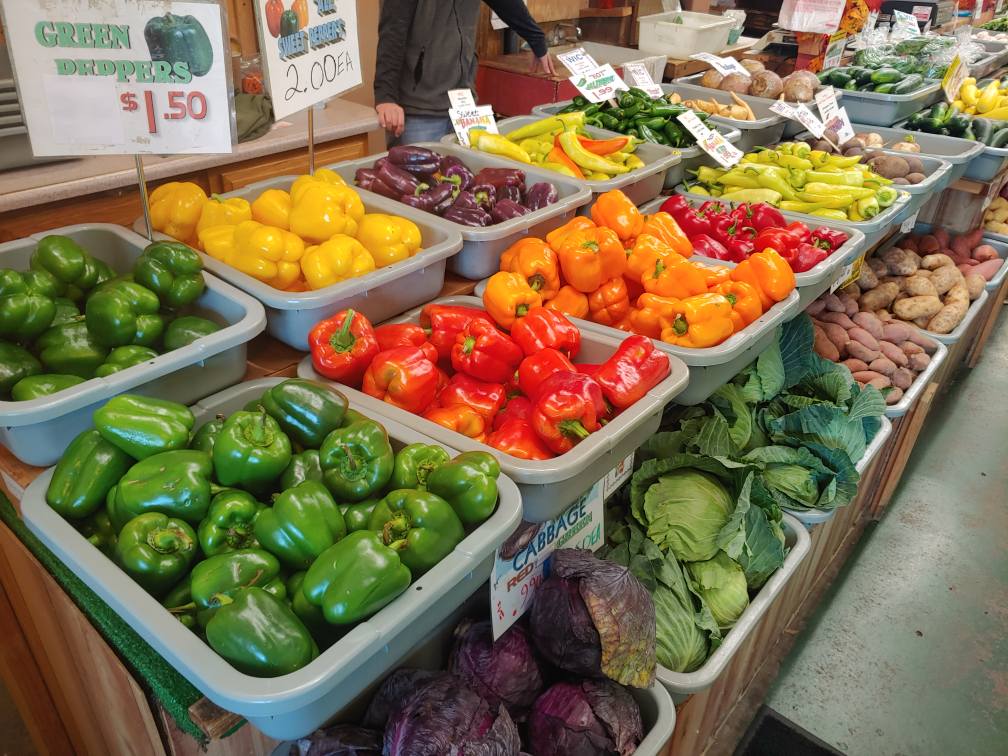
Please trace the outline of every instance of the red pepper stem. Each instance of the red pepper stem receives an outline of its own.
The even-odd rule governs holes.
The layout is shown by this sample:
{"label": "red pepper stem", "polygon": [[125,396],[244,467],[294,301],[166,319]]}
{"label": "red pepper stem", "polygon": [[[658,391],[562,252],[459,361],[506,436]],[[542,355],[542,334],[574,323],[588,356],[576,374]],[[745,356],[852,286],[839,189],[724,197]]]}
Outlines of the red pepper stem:
{"label": "red pepper stem", "polygon": [[557,426],[563,435],[580,439],[586,439],[590,434],[589,432],[579,420],[564,420],[557,423]]}
{"label": "red pepper stem", "polygon": [[351,329],[356,313],[353,309],[346,310],[346,315],[343,323],[339,329],[333,332],[330,338],[330,344],[336,352],[343,353],[351,351],[354,347],[356,343],[356,337],[352,334]]}

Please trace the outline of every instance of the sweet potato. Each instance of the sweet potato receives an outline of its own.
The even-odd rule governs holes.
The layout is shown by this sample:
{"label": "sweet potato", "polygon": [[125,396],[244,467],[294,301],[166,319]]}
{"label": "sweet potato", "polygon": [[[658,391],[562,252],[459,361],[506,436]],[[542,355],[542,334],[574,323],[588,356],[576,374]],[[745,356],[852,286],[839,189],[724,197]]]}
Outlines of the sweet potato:
{"label": "sweet potato", "polygon": [[920,237],[916,235],[910,235],[900,240],[900,246],[904,249],[917,253],[919,252],[919,241]]}
{"label": "sweet potato", "polygon": [[916,354],[923,354],[924,350],[922,346],[911,341],[906,341],[900,344],[900,349],[908,358]]}
{"label": "sweet potato", "polygon": [[890,378],[886,376],[885,376],[868,381],[866,385],[870,385],[880,390],[886,389],[891,387],[891,382]]}
{"label": "sweet potato", "polygon": [[884,357],[879,357],[872,361],[869,366],[869,370],[879,373],[883,375],[890,376],[896,371],[897,365],[890,360]]}
{"label": "sweet potato", "polygon": [[932,234],[942,247],[948,246],[950,239],[948,232],[943,228],[936,228],[931,230],[931,236]]}
{"label": "sweet potato", "polygon": [[893,343],[887,341],[881,340],[879,344],[881,354],[899,367],[907,366],[907,356],[900,347]]}
{"label": "sweet potato", "polygon": [[926,234],[921,236],[917,243],[917,251],[923,254],[930,254],[938,251],[942,246],[933,234]]}
{"label": "sweet potato", "polygon": [[964,320],[968,307],[968,302],[955,301],[950,304],[944,305],[928,322],[926,329],[935,333],[946,334],[951,332]]}
{"label": "sweet potato", "polygon": [[869,290],[875,288],[878,284],[878,277],[869,265],[863,264],[858,278],[856,282],[859,287],[863,290]]}
{"label": "sweet potato", "polygon": [[912,275],[921,265],[921,258],[916,254],[898,247],[893,247],[882,253],[881,258],[886,264],[888,272],[893,275]]}
{"label": "sweet potato", "polygon": [[818,325],[825,334],[834,345],[838,351],[839,355],[843,355],[847,345],[850,340],[847,330],[839,325],[832,323],[820,321]]}
{"label": "sweet potato", "polygon": [[928,354],[933,354],[937,351],[938,343],[925,334],[916,329],[910,329],[908,341],[918,345]]}
{"label": "sweet potato", "polygon": [[858,312],[852,318],[853,324],[863,329],[869,333],[877,340],[883,338],[884,329],[881,320],[872,313],[868,312]]}
{"label": "sweet potato", "polygon": [[823,329],[814,325],[814,351],[822,358],[832,361],[838,361],[840,356],[839,350],[827,336]]}
{"label": "sweet potato", "polygon": [[896,302],[893,306],[893,310],[896,316],[904,320],[915,320],[919,318],[932,317],[937,314],[942,307],[942,302],[937,296],[915,296]]}
{"label": "sweet potato", "polygon": [[946,265],[954,265],[954,261],[948,255],[942,254],[930,254],[921,259],[919,266],[929,270],[933,270]]}
{"label": "sweet potato", "polygon": [[997,274],[1003,265],[1004,261],[999,258],[996,260],[991,260],[980,263],[972,268],[970,272],[983,276],[988,282]]}
{"label": "sweet potato", "polygon": [[900,389],[905,390],[909,389],[912,385],[916,377],[915,373],[911,370],[907,368],[898,368],[890,377],[894,386]]}
{"label": "sweet potato", "polygon": [[952,251],[958,255],[966,257],[970,257],[972,248],[965,236],[956,236],[951,241],[949,245]]}
{"label": "sweet potato", "polygon": [[969,293],[970,300],[972,301],[978,298],[983,293],[986,283],[986,279],[981,275],[972,272],[964,275],[964,281]]}
{"label": "sweet potato", "polygon": [[812,317],[816,317],[823,313],[825,309],[825,302],[821,299],[817,299],[810,304],[806,309],[807,314]]}
{"label": "sweet potato", "polygon": [[915,274],[904,279],[903,291],[911,296],[932,296],[937,297],[939,293],[931,281],[927,278]]}
{"label": "sweet potato", "polygon": [[870,370],[866,371],[860,371],[856,373],[853,373],[853,378],[860,382],[868,383],[879,378],[885,378],[888,386],[889,378],[877,372]]}
{"label": "sweet potato", "polygon": [[909,340],[911,328],[903,323],[895,322],[884,324],[883,333],[883,339],[893,343],[900,343]]}
{"label": "sweet potato", "polygon": [[855,322],[846,313],[832,312],[828,312],[822,314],[819,318],[820,321],[828,323],[832,323],[840,326],[845,329],[849,329],[855,327]]}
{"label": "sweet potato", "polygon": [[974,248],[969,256],[981,262],[994,259],[999,257],[996,249],[992,246],[988,244],[983,244]]}
{"label": "sweet potato", "polygon": [[934,270],[930,279],[930,282],[937,295],[942,295],[949,291],[954,285],[963,280],[963,275],[954,265],[947,265]]}
{"label": "sweet potato", "polygon": [[853,316],[860,308],[857,299],[851,298],[843,300],[844,306],[846,307],[847,317]]}
{"label": "sweet potato", "polygon": [[888,324],[893,321],[893,316],[889,311],[884,309],[880,309],[875,311],[874,313],[884,325]]}
{"label": "sweet potato", "polygon": [[848,330],[847,332],[851,340],[859,342],[870,349],[878,351],[879,347],[877,339],[864,329],[859,327],[855,327]]}
{"label": "sweet potato", "polygon": [[826,311],[844,313],[845,311],[845,306],[837,295],[832,293],[826,295],[823,299]]}
{"label": "sweet potato", "polygon": [[872,360],[877,359],[881,353],[876,349],[870,349],[859,341],[849,341],[847,344],[847,356],[855,359],[860,360],[866,364],[870,364]]}
{"label": "sweet potato", "polygon": [[[975,267],[977,267],[977,264],[963,263],[957,264],[957,269],[965,276],[973,272]],[[974,263],[976,262],[972,261]]]}
{"label": "sweet potato", "polygon": [[911,355],[908,362],[908,368],[919,373],[926,369],[930,363],[931,359],[929,355],[922,353],[920,354]]}
{"label": "sweet potato", "polygon": [[980,244],[983,237],[984,231],[983,227],[978,227],[968,232],[957,237],[962,239],[967,246],[971,249]]}
{"label": "sweet potato", "polygon": [[843,361],[841,364],[848,368],[852,373],[868,370],[868,365],[862,360],[853,358],[849,358]]}
{"label": "sweet potato", "polygon": [[891,282],[882,284],[870,291],[863,294],[859,301],[859,306],[862,311],[872,311],[888,308],[892,303],[900,291],[899,285]]}
{"label": "sweet potato", "polygon": [[886,393],[885,398],[886,404],[891,406],[899,403],[902,399],[904,394],[903,390],[897,387],[891,387],[890,391]]}

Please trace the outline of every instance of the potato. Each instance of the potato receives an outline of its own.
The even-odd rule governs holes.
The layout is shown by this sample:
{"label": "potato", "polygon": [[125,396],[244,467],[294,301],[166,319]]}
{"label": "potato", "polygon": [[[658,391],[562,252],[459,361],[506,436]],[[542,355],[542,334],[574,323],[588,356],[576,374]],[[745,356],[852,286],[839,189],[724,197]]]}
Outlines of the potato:
{"label": "potato", "polygon": [[942,308],[942,301],[937,296],[914,296],[894,303],[893,310],[896,316],[904,320],[915,320],[915,319],[935,316]]}
{"label": "potato", "polygon": [[843,328],[854,328],[854,321],[849,318],[846,312],[825,312],[818,318],[825,323],[835,323]]}
{"label": "potato", "polygon": [[864,361],[853,358],[845,359],[841,364],[848,368],[852,373],[867,370],[868,366]]}
{"label": "potato", "polygon": [[837,290],[836,293],[842,300],[851,299],[856,299],[861,295],[861,290],[855,281]]}
{"label": "potato", "polygon": [[910,340],[910,327],[902,323],[893,322],[884,325],[883,332],[883,340],[895,343],[899,343]]}
{"label": "potato", "polygon": [[981,275],[971,272],[964,276],[965,283],[969,292],[970,300],[975,300],[983,293],[986,283],[986,279]]}
{"label": "potato", "polygon": [[852,323],[862,328],[872,335],[877,340],[882,339],[884,330],[882,322],[872,313],[866,312],[859,312],[852,316]]}
{"label": "potato", "polygon": [[921,268],[916,271],[913,275],[914,276],[929,280],[932,278],[933,271]]}
{"label": "potato", "polygon": [[849,341],[846,348],[847,355],[851,358],[858,359],[868,364],[880,356],[880,351],[871,349],[856,341]]}
{"label": "potato", "polygon": [[750,87],[752,80],[750,76],[738,73],[733,73],[724,77],[721,81],[718,88],[722,91],[732,91],[741,94],[745,94],[749,92]]}
{"label": "potato", "polygon": [[906,278],[903,284],[903,291],[912,296],[930,296],[937,297],[939,294],[932,282],[926,278],[915,274]]}
{"label": "potato", "polygon": [[954,261],[948,255],[942,254],[929,254],[920,259],[920,267],[930,270],[934,270],[947,265],[955,265]]}
{"label": "potato", "polygon": [[760,60],[746,59],[739,62],[751,75],[759,72],[765,70],[765,66]]}
{"label": "potato", "polygon": [[921,372],[929,366],[931,359],[929,355],[923,353],[919,354],[911,355],[908,361],[908,368],[917,372]]}
{"label": "potato", "polygon": [[954,303],[944,305],[928,322],[926,329],[935,333],[946,334],[952,332],[962,321],[965,317],[968,307],[968,303],[965,304],[956,300]]}
{"label": "potato", "polygon": [[724,76],[715,69],[711,68],[704,73],[700,81],[701,86],[708,88],[715,89],[719,88]]}
{"label": "potato", "polygon": [[886,264],[888,271],[891,275],[908,276],[913,274],[921,265],[921,260],[915,253],[898,247],[893,247],[882,253],[881,258]]}
{"label": "potato", "polygon": [[911,185],[911,183],[907,178],[899,177],[892,180],[893,185],[905,186]]}
{"label": "potato", "polygon": [[878,350],[879,346],[878,341],[867,331],[859,327],[855,327],[847,331],[848,336],[852,341],[856,341],[873,350]]}
{"label": "potato", "polygon": [[878,278],[870,266],[863,264],[858,278],[856,282],[859,287],[864,290],[869,290],[875,288],[878,284]]}
{"label": "potato", "polygon": [[952,289],[957,283],[964,282],[963,274],[953,265],[946,265],[934,270],[930,278],[930,282],[938,295],[942,295]]}
{"label": "potato", "polygon": [[891,179],[902,177],[906,177],[910,170],[907,161],[898,156],[884,155],[873,159],[869,162],[874,172],[886,178]]}
{"label": "potato", "polygon": [[924,354],[924,349],[920,345],[910,341],[906,341],[900,344],[900,349],[908,358],[916,354]]}
{"label": "potato", "polygon": [[923,316],[910,321],[910,322],[919,329],[926,329],[929,322],[931,318]]}
{"label": "potato", "polygon": [[828,338],[835,346],[840,354],[843,355],[850,340],[847,330],[837,324],[820,321],[818,325]]}
{"label": "potato", "polygon": [[901,156],[907,163],[911,174],[916,173],[924,175],[925,171],[923,161],[918,156],[910,154],[905,154]]}
{"label": "potato", "polygon": [[872,311],[888,308],[893,302],[895,298],[899,293],[900,289],[899,285],[891,282],[884,283],[862,295],[859,301],[859,306],[862,311]]}
{"label": "potato", "polygon": [[900,347],[893,343],[883,340],[879,342],[879,348],[882,355],[894,363],[898,367],[906,366],[908,362],[907,356]]}
{"label": "potato", "polygon": [[904,393],[902,389],[898,387],[890,387],[891,390],[885,394],[885,400],[887,405],[895,405],[901,401]]}
{"label": "potato", "polygon": [[814,324],[814,351],[822,358],[835,362],[839,360],[840,355],[839,351],[832,341],[827,336],[823,329]]}
{"label": "potato", "polygon": [[887,275],[888,275],[888,269],[886,264],[878,257],[873,257],[866,261],[868,265],[875,274],[878,279]]}
{"label": "potato", "polygon": [[970,302],[969,293],[964,281],[953,285],[946,294],[943,301],[945,305],[954,304],[961,304],[968,307]]}
{"label": "potato", "polygon": [[[804,71],[795,71],[783,79],[783,95],[785,100],[789,102],[799,102],[803,103],[812,101],[814,98],[814,94],[818,81],[817,77],[810,72]],[[814,83],[800,74],[810,74]]]}
{"label": "potato", "polygon": [[897,370],[897,365],[886,357],[879,357],[872,361],[869,366],[869,370],[888,376],[892,375]]}
{"label": "potato", "polygon": [[916,374],[911,370],[905,367],[903,367],[896,370],[890,377],[894,386],[905,391],[910,388],[916,378]]}
{"label": "potato", "polygon": [[914,185],[918,184],[926,180],[927,177],[921,172],[909,172],[905,178],[908,183]]}

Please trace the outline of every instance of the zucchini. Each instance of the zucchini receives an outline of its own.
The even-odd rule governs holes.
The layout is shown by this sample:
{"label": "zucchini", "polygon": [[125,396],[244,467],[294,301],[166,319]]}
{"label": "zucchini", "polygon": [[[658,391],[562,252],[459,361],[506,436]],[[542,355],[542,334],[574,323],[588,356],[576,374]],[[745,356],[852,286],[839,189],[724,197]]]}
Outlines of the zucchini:
{"label": "zucchini", "polygon": [[892,93],[898,95],[909,94],[922,87],[923,81],[923,77],[919,74],[909,74],[904,79],[897,83]]}
{"label": "zucchini", "polygon": [[972,131],[977,141],[981,142],[986,145],[989,145],[994,134],[994,127],[992,122],[988,119],[981,117],[974,117],[971,125]]}
{"label": "zucchini", "polygon": [[858,91],[858,85],[855,80],[851,80],[841,88],[847,91]]}
{"label": "zucchini", "polygon": [[939,102],[932,107],[929,113],[928,118],[936,120],[942,125],[951,116],[949,103],[945,102]]}
{"label": "zucchini", "polygon": [[993,134],[988,146],[995,148],[1003,148],[1008,147],[1008,128],[1002,128],[1002,129]]}
{"label": "zucchini", "polygon": [[873,71],[867,68],[862,68],[864,69],[859,69],[856,75],[857,84],[861,85],[870,84]]}
{"label": "zucchini", "polygon": [[873,72],[871,76],[871,82],[877,85],[892,84],[900,82],[904,77],[903,73],[893,68],[888,67],[886,68],[881,68]]}
{"label": "zucchini", "polygon": [[871,91],[878,93],[890,94],[894,93],[894,91],[897,85],[896,83],[883,83],[875,86]]}
{"label": "zucchini", "polygon": [[970,127],[971,120],[969,116],[957,113],[950,117],[946,124],[949,131],[952,135],[962,137]]}

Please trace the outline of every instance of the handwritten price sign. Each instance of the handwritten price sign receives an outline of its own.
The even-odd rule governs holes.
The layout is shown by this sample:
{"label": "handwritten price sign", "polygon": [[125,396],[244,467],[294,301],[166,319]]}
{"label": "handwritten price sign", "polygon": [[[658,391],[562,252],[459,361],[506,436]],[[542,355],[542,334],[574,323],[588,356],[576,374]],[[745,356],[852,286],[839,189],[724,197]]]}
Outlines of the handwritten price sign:
{"label": "handwritten price sign", "polygon": [[3,4],[4,24],[16,73],[24,118],[35,155],[218,153],[231,151],[234,131],[223,20],[217,3],[144,0],[114,3],[91,0],[19,0]]}
{"label": "handwritten price sign", "polygon": [[630,89],[609,64],[605,64],[594,70],[583,75],[575,75],[569,79],[585,98],[592,102],[599,103],[612,98],[616,92]]}

